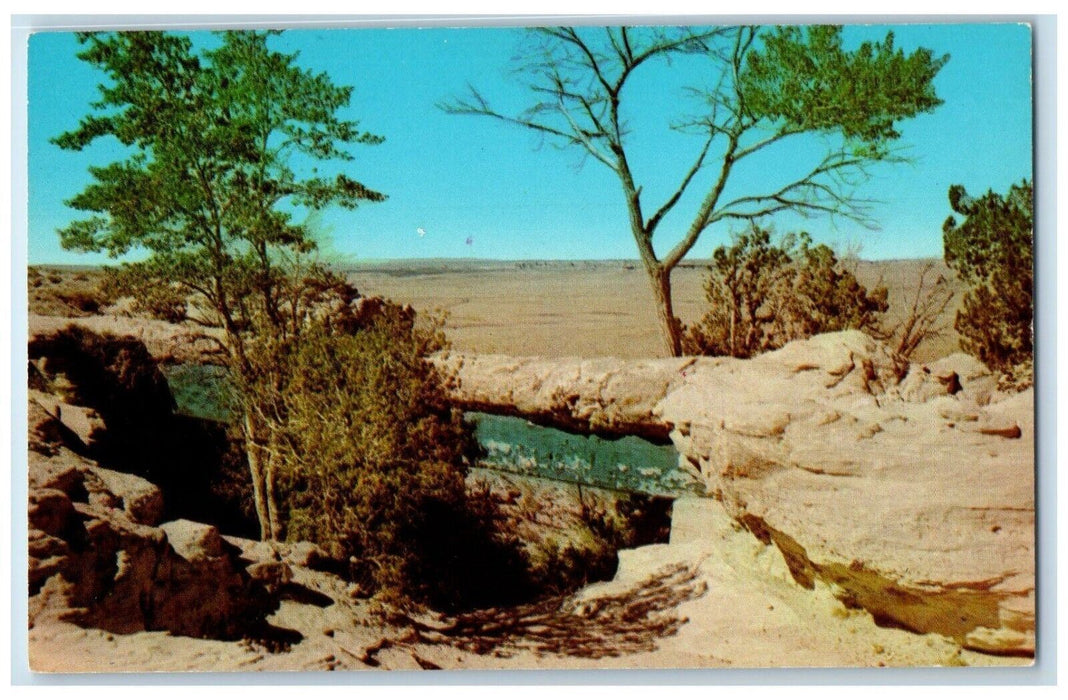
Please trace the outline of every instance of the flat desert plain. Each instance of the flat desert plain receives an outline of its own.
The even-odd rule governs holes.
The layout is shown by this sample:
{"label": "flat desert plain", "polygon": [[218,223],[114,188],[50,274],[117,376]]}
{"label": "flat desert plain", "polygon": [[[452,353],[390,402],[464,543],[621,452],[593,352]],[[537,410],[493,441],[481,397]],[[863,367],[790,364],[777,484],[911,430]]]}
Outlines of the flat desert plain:
{"label": "flat desert plain", "polygon": [[[547,261],[409,260],[344,266],[347,277],[365,294],[385,296],[423,311],[438,309],[447,312],[446,330],[455,351],[519,355],[642,358],[662,355],[652,296],[645,273],[636,261]],[[855,263],[857,278],[870,289],[880,284],[888,287],[890,308],[886,320],[891,325],[909,312],[924,266],[932,266],[926,277],[930,285],[941,274],[956,288],[954,275],[940,260],[859,261]],[[687,324],[698,320],[707,307],[703,288],[709,272],[700,261],[684,263],[672,276],[676,314]],[[941,316],[942,335],[924,341],[911,359],[924,363],[957,351],[958,337],[952,327],[960,291]]]}

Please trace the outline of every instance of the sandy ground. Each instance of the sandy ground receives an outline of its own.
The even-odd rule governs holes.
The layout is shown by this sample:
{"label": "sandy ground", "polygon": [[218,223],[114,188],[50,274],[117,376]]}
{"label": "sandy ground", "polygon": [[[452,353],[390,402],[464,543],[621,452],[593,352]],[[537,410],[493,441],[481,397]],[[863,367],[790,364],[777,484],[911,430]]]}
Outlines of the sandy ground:
{"label": "sandy ground", "polygon": [[[556,263],[538,266],[501,263],[493,265],[469,265],[454,263],[403,268],[360,267],[347,273],[362,293],[386,296],[421,310],[440,309],[449,313],[446,329],[456,351],[520,355],[640,358],[661,355],[661,345],[652,297],[644,271],[630,263]],[[870,288],[882,283],[890,289],[890,320],[899,318],[908,308],[925,261],[860,262],[856,274]],[[675,311],[684,323],[694,323],[706,310],[703,286],[708,273],[701,267],[681,267],[673,273]],[[913,358],[923,363],[957,351],[957,338],[952,328],[955,307],[953,303],[942,317],[948,333],[921,345]],[[936,274],[952,275],[940,262]]]}
{"label": "sandy ground", "polygon": [[456,618],[427,614],[398,627],[383,627],[370,617],[364,602],[351,599],[342,580],[327,574],[296,568],[294,581],[305,594],[287,599],[269,621],[300,639],[285,648],[270,648],[253,641],[223,641],[182,638],[158,631],[119,635],[49,619],[29,630],[32,667],[42,672],[281,671],[316,671],[724,668],[783,667],[1019,666],[1031,664],[1031,659],[992,656],[964,650],[950,638],[877,626],[868,612],[846,608],[824,584],[808,591],[794,582],[779,551],[726,523],[705,541],[654,545],[624,552],[615,581],[589,586],[574,597],[514,608],[481,611]]}

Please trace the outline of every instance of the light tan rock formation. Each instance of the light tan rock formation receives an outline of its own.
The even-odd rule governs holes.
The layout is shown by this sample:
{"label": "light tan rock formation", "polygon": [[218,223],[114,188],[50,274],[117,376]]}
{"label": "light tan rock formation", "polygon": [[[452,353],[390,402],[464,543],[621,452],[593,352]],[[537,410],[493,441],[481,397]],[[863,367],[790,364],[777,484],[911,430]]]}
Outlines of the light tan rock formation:
{"label": "light tan rock formation", "polygon": [[641,435],[665,440],[672,429],[670,423],[656,415],[654,409],[661,400],[684,383],[686,373],[696,365],[718,365],[720,360],[684,358],[638,360],[620,360],[612,358],[562,360],[496,355],[462,355],[452,354],[438,358],[438,365],[446,375],[457,378],[451,394],[454,400],[468,409],[522,416],[566,429],[596,432],[607,435]]}
{"label": "light tan rock formation", "polygon": [[605,360],[553,361],[493,356],[447,358],[441,365],[454,375],[453,397],[467,407],[521,415],[553,425],[611,434],[669,434],[685,466],[701,474],[711,494],[756,537],[781,549],[799,585],[811,588],[818,581],[833,586],[842,600],[870,611],[878,620],[919,632],[936,632],[959,640],[967,647],[1003,654],[1034,653],[1034,432],[1033,391],[998,396],[992,376],[973,360],[959,354],[929,366],[906,366],[866,334],[849,330],[795,342],[778,351],[748,360],[713,358],[641,361]]}
{"label": "light tan rock formation", "polygon": [[[193,539],[181,536],[181,524],[169,523],[157,528],[134,521],[126,512],[93,498],[88,485],[97,474],[96,467],[63,448],[51,457],[30,453],[31,487],[29,495],[29,620],[31,628],[55,619],[124,634],[157,629],[192,637],[238,638],[271,611],[277,603],[254,581],[234,547],[209,547],[211,538]],[[107,497],[122,503],[122,496],[108,492]]]}
{"label": "light tan rock formation", "polygon": [[106,333],[137,338],[143,342],[151,355],[159,362],[194,362],[221,361],[220,344],[223,334],[219,329],[203,327],[192,322],[177,324],[155,319],[111,314],[74,318],[31,313],[28,318],[29,338],[49,335],[73,325],[98,333]]}

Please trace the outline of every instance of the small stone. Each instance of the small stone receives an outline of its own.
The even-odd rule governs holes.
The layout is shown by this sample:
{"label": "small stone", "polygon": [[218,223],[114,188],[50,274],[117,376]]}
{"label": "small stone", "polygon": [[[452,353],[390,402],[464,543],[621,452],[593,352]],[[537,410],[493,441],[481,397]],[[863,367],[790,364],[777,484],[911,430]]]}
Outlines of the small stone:
{"label": "small stone", "polygon": [[1022,435],[1022,431],[1020,427],[1014,424],[1010,427],[982,427],[977,431],[981,434],[1001,437],[1009,439],[1019,439]]}
{"label": "small stone", "polygon": [[223,542],[217,529],[213,526],[182,519],[165,523],[159,526],[176,552],[183,558],[190,561],[219,556],[223,554]]}
{"label": "small stone", "polygon": [[278,588],[292,581],[293,576],[292,571],[289,566],[282,562],[268,561],[255,563],[245,568],[251,578],[261,583],[269,588]]}

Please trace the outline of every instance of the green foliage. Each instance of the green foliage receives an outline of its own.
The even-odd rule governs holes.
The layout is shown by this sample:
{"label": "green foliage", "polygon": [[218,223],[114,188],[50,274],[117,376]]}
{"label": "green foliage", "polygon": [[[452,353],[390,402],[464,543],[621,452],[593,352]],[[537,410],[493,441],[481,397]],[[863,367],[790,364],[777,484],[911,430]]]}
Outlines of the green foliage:
{"label": "green foliage", "polygon": [[948,60],[948,55],[937,59],[929,49],[921,48],[908,55],[894,45],[893,32],[879,42],[864,42],[854,51],[843,50],[841,27],[829,25],[806,26],[780,26],[763,35],[761,47],[749,53],[745,71],[741,77],[745,109],[755,117],[784,122],[789,129],[800,131],[840,131],[845,137],[865,144],[867,156],[883,153],[886,144],[900,137],[895,121],[933,110],[942,103],[935,93],[933,79]]}
{"label": "green foliage", "polygon": [[[134,251],[149,254],[142,262],[127,263],[121,280],[138,294],[140,304],[175,319],[190,298],[209,316],[200,322],[224,328],[223,349],[229,354],[233,373],[248,386],[256,369],[246,354],[245,342],[294,339],[322,304],[345,303],[340,286],[324,270],[304,267],[304,259],[316,247],[305,225],[293,222],[293,207],[318,209],[332,204],[352,209],[362,202],[383,200],[385,196],[342,174],[326,178],[317,167],[326,162],[354,160],[348,146],[381,143],[381,137],[357,130],[357,123],[337,116],[350,100],[352,88],[333,85],[328,76],[296,67],[296,55],[281,54],[267,47],[273,32],[226,31],[217,47],[196,52],[189,37],[157,32],[79,34],[84,49],[78,56],[107,76],[91,113],[76,128],[52,140],[63,149],[81,150],[101,138],[114,138],[127,147],[127,158],[89,169],[94,181],[67,204],[90,215],[59,231],[64,248],[105,252],[117,257]],[[278,537],[275,466],[272,455],[260,453],[273,440],[246,403],[242,423],[261,538]]]}
{"label": "green foliage", "polygon": [[231,31],[222,33],[219,47],[196,52],[189,37],[153,32],[78,35],[85,48],[78,56],[107,75],[92,114],[83,118],[77,128],[52,139],[61,148],[80,150],[101,138],[113,137],[130,149],[126,159],[89,169],[94,181],[67,204],[90,215],[60,231],[61,243],[70,250],[105,251],[116,257],[138,249],[150,253],[146,261],[127,264],[141,280],[154,280],[203,297],[228,331],[240,327],[247,317],[249,298],[260,297],[269,309],[279,276],[278,254],[308,252],[313,246],[303,226],[293,222],[287,206],[323,207],[332,204],[354,209],[361,201],[380,201],[385,197],[342,174],[329,179],[314,173],[305,177],[292,163],[353,159],[345,145],[379,143],[382,138],[357,130],[357,123],[338,118],[337,111],[348,104],[352,88],[334,86],[326,75],[303,70],[294,65],[295,57],[268,49],[269,32]]}
{"label": "green foliage", "polygon": [[[507,544],[488,537],[493,513],[465,493],[466,466],[477,448],[472,431],[444,399],[442,378],[425,358],[442,344],[438,328],[418,326],[411,310],[384,303],[362,317],[312,319],[299,335],[286,338],[262,336],[249,349],[255,372],[246,376],[239,388],[246,401],[270,429],[268,451],[276,456],[278,502],[288,539],[316,541],[335,558],[350,562],[348,574],[381,602],[403,609],[424,603],[456,608],[482,596],[492,599],[493,571],[523,572],[521,561],[510,567],[500,563],[510,556]],[[502,585],[497,593],[516,588]],[[489,569],[482,582],[475,577]]]}
{"label": "green foliage", "polygon": [[850,272],[842,268],[832,250],[824,245],[813,245],[808,234],[788,235],[775,245],[768,230],[754,227],[737,237],[733,245],[716,248],[705,289],[710,309],[695,326],[685,329],[684,348],[687,353],[748,357],[780,347],[792,340],[850,328],[874,331],[880,315],[887,310],[887,290],[880,287],[869,292]]}
{"label": "green foliage", "polygon": [[1025,180],[1018,185],[1013,185],[1005,197],[991,191],[977,199],[968,196],[963,187],[956,185],[949,189],[950,206],[963,220],[950,216],[943,226],[945,261],[970,288],[957,315],[955,327],[960,335],[962,349],[974,355],[993,369],[1003,372],[1015,381],[1026,384],[1030,381],[1033,359],[1033,188],[1030,181]]}

